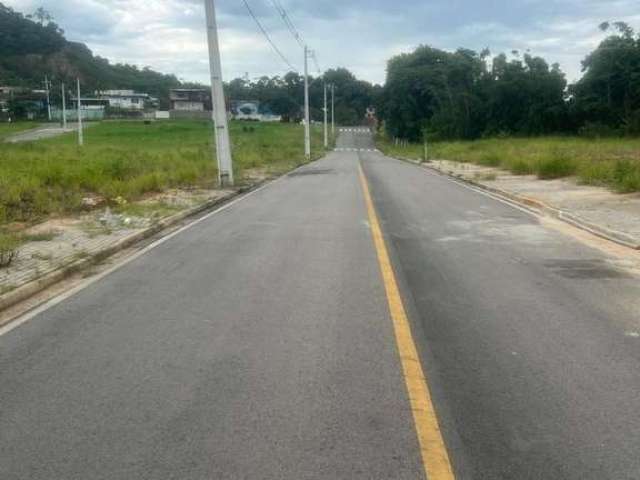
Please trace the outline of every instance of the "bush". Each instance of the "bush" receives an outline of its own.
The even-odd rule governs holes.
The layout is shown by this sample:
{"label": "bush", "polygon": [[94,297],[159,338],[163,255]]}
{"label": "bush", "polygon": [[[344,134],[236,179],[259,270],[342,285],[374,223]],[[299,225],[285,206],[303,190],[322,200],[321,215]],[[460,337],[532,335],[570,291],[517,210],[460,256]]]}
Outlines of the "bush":
{"label": "bush", "polygon": [[536,167],[536,173],[540,179],[553,179],[565,177],[573,175],[576,173],[576,165],[574,161],[565,154],[555,154],[549,158],[540,160]]}
{"label": "bush", "polygon": [[529,175],[535,172],[534,171],[531,164],[522,159],[519,159],[510,164],[509,170],[516,175]]}
{"label": "bush", "polygon": [[18,253],[18,249],[20,242],[17,236],[9,234],[0,233],[0,268],[4,268],[9,266],[16,258]]}
{"label": "bush", "polygon": [[578,130],[579,136],[592,139],[613,137],[621,135],[619,131],[605,124],[597,122],[588,122]]}
{"label": "bush", "polygon": [[485,166],[494,167],[498,167],[502,164],[501,159],[496,153],[490,152],[482,155],[479,159],[478,163]]}
{"label": "bush", "polygon": [[638,191],[640,190],[640,165],[636,162],[632,162],[628,160],[620,160],[615,163],[613,170],[613,179],[617,190],[624,193]]}

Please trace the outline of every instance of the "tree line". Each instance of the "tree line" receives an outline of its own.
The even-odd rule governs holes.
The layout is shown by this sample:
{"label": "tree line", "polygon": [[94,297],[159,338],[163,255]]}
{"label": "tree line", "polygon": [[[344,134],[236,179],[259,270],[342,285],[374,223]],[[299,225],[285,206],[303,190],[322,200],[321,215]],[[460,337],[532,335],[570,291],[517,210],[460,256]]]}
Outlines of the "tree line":
{"label": "tree line", "polygon": [[42,89],[45,75],[55,82],[56,87],[52,92],[53,101],[58,102],[59,86],[62,81],[71,86],[76,78],[80,78],[85,91],[89,91],[122,88],[143,91],[161,99],[161,107],[168,108],[169,89],[182,86],[176,75],[167,75],[145,68],[124,64],[111,64],[107,59],[94,55],[85,44],[67,41],[64,32],[54,21],[49,12],[42,8],[37,9],[32,15],[24,15],[0,3],[0,85]]}
{"label": "tree line", "polygon": [[449,52],[422,45],[411,53],[398,55],[388,62],[387,80],[378,104],[379,112],[389,136],[417,141],[427,137],[437,139],[470,139],[501,135],[583,134],[588,135],[640,134],[640,37],[627,23],[617,22],[612,24],[604,23],[599,28],[611,34],[583,62],[583,78],[570,86],[558,64],[551,65],[541,57],[514,51],[510,60],[504,53],[493,57],[487,49],[480,52],[466,49]]}
{"label": "tree line", "polygon": [[[313,120],[321,120],[323,116],[324,94],[324,84],[328,86],[328,105],[331,100],[330,86],[334,85],[335,97],[335,115],[337,123],[345,125],[353,125],[362,123],[367,108],[375,104],[382,91],[382,87],[357,79],[353,73],[343,67],[326,71],[323,75],[316,77],[310,76],[309,81],[310,115]],[[296,72],[290,72],[285,75],[272,77],[264,76],[254,80],[243,78],[237,78],[226,84],[225,92],[229,100],[252,100],[260,102],[261,108],[271,113],[282,116],[285,121],[297,121],[302,119],[304,103],[304,77]]]}

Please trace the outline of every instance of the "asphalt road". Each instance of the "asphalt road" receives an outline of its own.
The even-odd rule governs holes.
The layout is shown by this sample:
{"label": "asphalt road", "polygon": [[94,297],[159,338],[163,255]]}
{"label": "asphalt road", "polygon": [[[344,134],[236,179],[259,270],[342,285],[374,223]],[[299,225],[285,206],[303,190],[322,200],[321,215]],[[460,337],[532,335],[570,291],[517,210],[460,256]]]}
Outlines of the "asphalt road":
{"label": "asphalt road", "polygon": [[389,159],[376,152],[366,131],[343,131],[337,151],[195,225],[0,338],[0,479],[424,479],[419,445],[359,177],[361,164],[377,211],[453,467],[458,479],[640,479],[640,338],[640,281],[605,255],[543,225],[534,217],[416,166]]}

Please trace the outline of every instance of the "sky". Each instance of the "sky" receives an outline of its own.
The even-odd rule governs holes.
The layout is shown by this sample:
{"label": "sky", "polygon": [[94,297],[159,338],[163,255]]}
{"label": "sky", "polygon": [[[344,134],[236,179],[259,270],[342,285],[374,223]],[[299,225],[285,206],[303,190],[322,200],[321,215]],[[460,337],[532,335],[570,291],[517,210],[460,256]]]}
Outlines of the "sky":
{"label": "sky", "polygon": [[[320,69],[346,67],[360,78],[376,83],[384,83],[387,59],[399,53],[409,52],[421,43],[450,51],[462,47],[478,50],[488,47],[493,54],[516,50],[542,56],[552,63],[558,62],[571,82],[581,77],[581,61],[605,36],[597,27],[604,21],[625,21],[640,30],[640,0],[246,0],[275,43],[292,65],[301,71],[304,57],[301,49],[277,13],[273,1],[283,5],[303,39],[316,53]],[[181,79],[208,83],[209,74],[203,0],[0,0],[4,4],[27,14],[42,6],[51,12],[55,20],[65,31],[68,40],[84,42],[97,54],[114,62],[125,62],[176,75]],[[248,13],[242,0],[215,0],[218,18],[224,80],[247,75],[251,78],[284,74],[289,69],[272,49]]]}

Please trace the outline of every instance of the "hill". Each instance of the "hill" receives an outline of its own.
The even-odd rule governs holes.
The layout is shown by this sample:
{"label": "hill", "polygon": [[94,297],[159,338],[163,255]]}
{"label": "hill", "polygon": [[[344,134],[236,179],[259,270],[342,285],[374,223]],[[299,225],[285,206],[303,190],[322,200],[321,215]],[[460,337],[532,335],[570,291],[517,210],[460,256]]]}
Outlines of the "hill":
{"label": "hill", "polygon": [[111,64],[108,60],[95,55],[85,44],[67,41],[64,32],[42,8],[32,16],[26,16],[0,3],[0,85],[21,86],[41,89],[45,74],[55,82],[63,81],[70,84],[76,77],[80,78],[85,89],[89,90],[124,89],[132,89],[146,92],[159,98],[163,107],[167,106],[169,89],[181,85],[177,77],[156,72],[148,68],[141,69],[135,66],[123,64]]}

